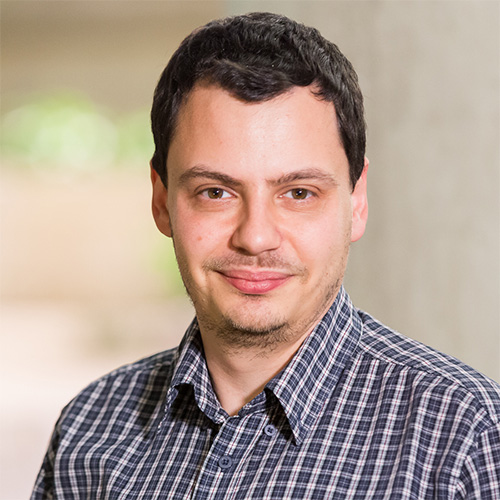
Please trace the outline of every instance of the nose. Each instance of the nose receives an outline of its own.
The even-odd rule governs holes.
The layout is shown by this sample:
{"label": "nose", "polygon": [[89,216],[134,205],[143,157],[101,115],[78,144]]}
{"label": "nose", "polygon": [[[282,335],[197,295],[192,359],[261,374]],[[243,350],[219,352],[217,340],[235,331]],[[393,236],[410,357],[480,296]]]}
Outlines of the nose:
{"label": "nose", "polygon": [[242,209],[237,226],[232,236],[232,245],[238,250],[248,255],[258,255],[264,252],[275,250],[281,245],[281,236],[273,207],[267,205],[256,201],[257,202],[250,204],[246,204]]}

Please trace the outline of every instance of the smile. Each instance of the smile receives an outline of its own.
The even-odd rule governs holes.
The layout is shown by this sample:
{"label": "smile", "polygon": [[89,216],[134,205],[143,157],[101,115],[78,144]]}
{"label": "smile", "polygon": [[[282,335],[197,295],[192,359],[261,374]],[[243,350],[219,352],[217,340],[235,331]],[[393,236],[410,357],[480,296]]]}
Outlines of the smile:
{"label": "smile", "polygon": [[242,293],[247,294],[261,295],[269,292],[281,286],[291,278],[291,275],[283,273],[271,271],[254,272],[233,270],[229,270],[227,271],[219,271],[219,274],[232,286]]}

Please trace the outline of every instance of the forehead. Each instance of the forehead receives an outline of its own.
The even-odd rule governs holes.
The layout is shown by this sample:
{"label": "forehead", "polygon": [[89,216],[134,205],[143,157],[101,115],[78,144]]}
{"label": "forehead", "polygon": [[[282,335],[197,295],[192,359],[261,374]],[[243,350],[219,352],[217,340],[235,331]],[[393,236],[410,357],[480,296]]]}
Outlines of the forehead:
{"label": "forehead", "polygon": [[213,167],[234,175],[261,175],[267,177],[274,172],[283,175],[295,169],[344,167],[348,174],[347,160],[340,138],[334,104],[316,98],[311,87],[295,87],[280,96],[263,102],[249,103],[236,98],[224,89],[214,85],[196,85],[180,108],[175,132],[170,145],[167,164],[169,180],[181,174],[183,170],[198,165]]}

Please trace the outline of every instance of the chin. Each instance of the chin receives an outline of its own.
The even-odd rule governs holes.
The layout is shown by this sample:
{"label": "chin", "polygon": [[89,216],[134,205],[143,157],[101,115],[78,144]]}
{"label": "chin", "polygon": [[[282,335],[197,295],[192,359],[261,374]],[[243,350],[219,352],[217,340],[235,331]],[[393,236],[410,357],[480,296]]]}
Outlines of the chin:
{"label": "chin", "polygon": [[223,320],[226,326],[226,328],[234,331],[238,334],[246,334],[252,336],[264,336],[288,329],[290,325],[286,321],[279,319],[275,321],[269,321],[269,318],[266,318],[266,321],[251,321],[225,317]]}
{"label": "chin", "polygon": [[226,328],[232,328],[238,331],[256,335],[265,335],[266,333],[275,331],[289,326],[288,318],[283,313],[283,311],[275,311],[273,307],[269,307],[271,304],[264,304],[257,300],[251,300],[247,302],[221,312],[221,319]]}
{"label": "chin", "polygon": [[282,315],[276,313],[262,308],[254,307],[250,304],[249,306],[237,309],[236,311],[227,311],[218,317],[216,328],[214,330],[217,336],[227,344],[236,347],[268,347],[285,341],[290,333],[290,325],[288,319]]}
{"label": "chin", "polygon": [[268,322],[259,324],[237,321],[233,319],[226,318],[224,327],[217,329],[216,335],[227,347],[239,349],[258,349],[262,351],[270,352],[274,349],[288,340],[290,335],[290,329],[288,323],[284,322]]}

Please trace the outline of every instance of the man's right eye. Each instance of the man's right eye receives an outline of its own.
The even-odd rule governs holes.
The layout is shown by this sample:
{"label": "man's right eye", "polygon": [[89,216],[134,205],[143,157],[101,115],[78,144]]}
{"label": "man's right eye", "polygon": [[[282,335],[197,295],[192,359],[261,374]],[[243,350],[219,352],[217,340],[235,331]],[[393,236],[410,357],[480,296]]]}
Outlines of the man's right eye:
{"label": "man's right eye", "polygon": [[231,195],[224,190],[220,188],[215,187],[213,188],[209,188],[202,191],[202,195],[209,198],[210,199],[221,199],[226,198],[230,196]]}

